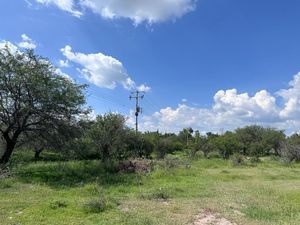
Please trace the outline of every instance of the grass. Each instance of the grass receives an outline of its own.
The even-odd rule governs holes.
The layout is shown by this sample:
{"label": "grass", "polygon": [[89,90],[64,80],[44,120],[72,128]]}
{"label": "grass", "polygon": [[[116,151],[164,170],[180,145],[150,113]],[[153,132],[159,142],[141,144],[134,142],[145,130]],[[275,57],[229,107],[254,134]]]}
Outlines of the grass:
{"label": "grass", "polygon": [[59,224],[64,225],[99,225],[118,224],[123,225],[140,224],[155,225],[159,224],[168,225],[190,224],[201,209],[209,209],[239,224],[268,224],[272,225],[281,224],[299,224],[300,218],[300,164],[287,165],[276,161],[265,159],[255,165],[233,166],[231,162],[218,159],[192,161],[189,167],[160,167],[148,175],[124,174],[106,172],[98,161],[75,161],[67,162],[59,161],[27,162],[12,169],[13,176],[8,178],[0,179],[0,212],[1,224],[6,225],[18,224],[27,225]]}

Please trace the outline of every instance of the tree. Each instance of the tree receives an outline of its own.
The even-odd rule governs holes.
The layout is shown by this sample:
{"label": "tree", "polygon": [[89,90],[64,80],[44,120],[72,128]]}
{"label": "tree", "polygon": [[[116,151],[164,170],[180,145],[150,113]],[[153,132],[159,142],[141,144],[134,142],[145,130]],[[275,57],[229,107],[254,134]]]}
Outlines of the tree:
{"label": "tree", "polygon": [[258,147],[260,148],[264,133],[264,128],[260,126],[254,125],[250,126],[247,126],[243,128],[240,128],[236,130],[237,139],[242,146],[242,152],[244,155],[248,155],[252,153],[250,152],[256,152],[260,151],[258,149],[256,150],[253,148]]}
{"label": "tree", "polygon": [[295,145],[299,145],[300,147],[300,134],[294,133],[296,134],[294,134],[287,138],[287,142],[290,144]]}
{"label": "tree", "polygon": [[265,128],[264,133],[262,137],[262,142],[264,149],[262,154],[269,155],[272,150],[274,151],[275,155],[279,156],[281,144],[285,141],[286,137],[286,136],[282,130],[278,130],[271,128]]}
{"label": "tree", "polygon": [[189,140],[190,139],[194,137],[192,136],[193,132],[194,132],[192,128],[184,128],[183,130],[179,132],[178,136],[179,140],[183,143],[185,143],[186,148],[188,148]]}
{"label": "tree", "polygon": [[25,132],[36,132],[51,128],[55,129],[61,124],[70,123],[76,119],[76,116],[84,112],[85,97],[83,93],[84,85],[79,85],[68,79],[57,74],[56,70],[48,60],[39,56],[35,55],[33,51],[18,52],[13,52],[7,47],[0,49],[0,132],[3,138],[5,145],[4,152],[0,160],[0,164],[7,163],[21,135]]}
{"label": "tree", "polygon": [[22,135],[21,134],[20,140],[18,146],[25,146],[30,149],[33,149],[35,154],[35,159],[38,160],[43,150],[48,149],[46,150],[57,151],[61,152],[66,150],[65,146],[68,142],[81,136],[82,127],[81,126],[81,121],[77,121],[73,124],[67,123],[61,123],[56,125],[56,127],[52,126],[41,130],[26,132]]}
{"label": "tree", "polygon": [[239,152],[240,148],[240,144],[238,142],[234,133],[227,131],[224,135],[220,136],[215,139],[215,144],[220,153],[220,154],[224,159],[228,159],[230,156],[231,155],[236,152]]}
{"label": "tree", "polygon": [[208,141],[207,138],[207,137],[201,135],[198,129],[197,131],[196,129],[194,137],[194,141],[192,145],[192,148],[190,154],[191,157],[194,157],[198,151],[202,150],[204,154],[205,157],[207,157],[206,151],[204,150],[207,150],[206,146]]}
{"label": "tree", "polygon": [[135,131],[130,131],[127,136],[127,140],[123,140],[126,142],[127,148],[127,157],[141,158],[145,157],[146,158],[150,158],[150,154],[151,154],[154,148],[154,142],[150,140],[148,135],[148,137],[143,135],[144,134],[133,132]]}
{"label": "tree", "polygon": [[126,140],[127,140],[130,129],[126,127],[125,122],[125,117],[119,114],[110,113],[103,115],[97,116],[95,122],[92,126],[88,133],[88,137],[90,138],[94,145],[101,158],[102,162],[106,164],[110,162],[111,160],[124,158],[126,154],[127,145]]}

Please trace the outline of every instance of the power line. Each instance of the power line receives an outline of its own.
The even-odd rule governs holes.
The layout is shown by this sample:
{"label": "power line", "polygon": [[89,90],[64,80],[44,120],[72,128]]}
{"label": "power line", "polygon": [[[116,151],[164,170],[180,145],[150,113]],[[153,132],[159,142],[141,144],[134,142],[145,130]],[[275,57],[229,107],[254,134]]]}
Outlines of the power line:
{"label": "power line", "polygon": [[118,106],[119,107],[126,109],[126,110],[130,108],[125,106],[127,105],[121,103],[115,99],[112,98],[107,96],[102,95],[96,92],[92,91],[89,90],[89,96],[90,96],[98,100],[99,100],[99,98],[106,102],[111,103]]}

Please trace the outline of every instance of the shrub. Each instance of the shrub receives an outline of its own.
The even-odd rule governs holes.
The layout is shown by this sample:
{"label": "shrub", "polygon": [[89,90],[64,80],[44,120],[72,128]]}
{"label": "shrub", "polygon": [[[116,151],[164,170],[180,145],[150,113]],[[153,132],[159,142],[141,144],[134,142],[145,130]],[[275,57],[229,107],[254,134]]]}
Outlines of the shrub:
{"label": "shrub", "polygon": [[0,189],[8,189],[12,187],[13,187],[13,181],[10,179],[0,179]]}
{"label": "shrub", "polygon": [[160,140],[156,148],[156,154],[158,159],[162,159],[163,158],[168,154],[170,154],[177,151],[182,151],[183,147],[183,145],[179,142],[174,141],[171,137],[167,137],[169,138],[164,138],[160,139]]}
{"label": "shrub", "polygon": [[182,167],[186,167],[186,168],[190,167],[190,165],[189,161],[181,159],[181,158],[174,156],[169,154],[169,155],[166,156],[163,161],[163,165],[165,169],[168,169]]}
{"label": "shrub", "polygon": [[221,156],[219,152],[215,151],[211,152],[209,152],[207,156],[208,159],[216,159],[221,158]]}
{"label": "shrub", "polygon": [[234,166],[238,166],[246,164],[245,163],[244,156],[238,153],[235,153],[232,157],[231,161]]}
{"label": "shrub", "polygon": [[151,172],[152,168],[152,161],[143,159],[136,159],[132,160],[128,160],[120,162],[118,167],[118,171],[122,172],[137,173],[147,173]]}
{"label": "shrub", "polygon": [[280,148],[281,156],[289,162],[295,161],[299,162],[300,160],[300,145],[295,145],[286,143],[282,143]]}
{"label": "shrub", "polygon": [[8,166],[5,166],[0,164],[0,180],[2,178],[6,178],[10,176],[11,176],[11,174],[10,170]]}
{"label": "shrub", "polygon": [[250,163],[255,164],[255,163],[259,163],[261,161],[259,157],[257,156],[252,156],[254,157],[250,157]]}
{"label": "shrub", "polygon": [[113,208],[115,207],[116,203],[113,199],[108,198],[104,195],[103,194],[98,197],[99,198],[93,199],[89,201],[84,204],[84,208],[87,213],[100,213]]}

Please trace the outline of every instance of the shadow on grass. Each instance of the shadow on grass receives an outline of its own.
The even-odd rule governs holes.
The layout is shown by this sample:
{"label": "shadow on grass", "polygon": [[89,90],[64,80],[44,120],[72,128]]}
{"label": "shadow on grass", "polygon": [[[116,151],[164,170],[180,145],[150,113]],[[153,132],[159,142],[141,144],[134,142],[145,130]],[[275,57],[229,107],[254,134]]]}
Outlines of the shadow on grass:
{"label": "shadow on grass", "polygon": [[69,162],[44,162],[32,163],[16,169],[15,176],[23,182],[28,183],[32,183],[45,184],[55,188],[74,187],[96,182],[103,186],[120,185],[135,185],[137,182],[137,174],[124,174],[112,172],[107,171],[99,161],[71,161]]}
{"label": "shadow on grass", "polygon": [[35,155],[34,151],[27,149],[16,149],[12,156],[10,160],[10,165],[14,167],[20,165],[20,164],[25,165],[30,164],[36,162],[53,162],[66,161],[66,157],[61,153],[57,152],[53,152],[49,151],[46,150],[42,152],[39,159],[35,159],[34,155]]}

